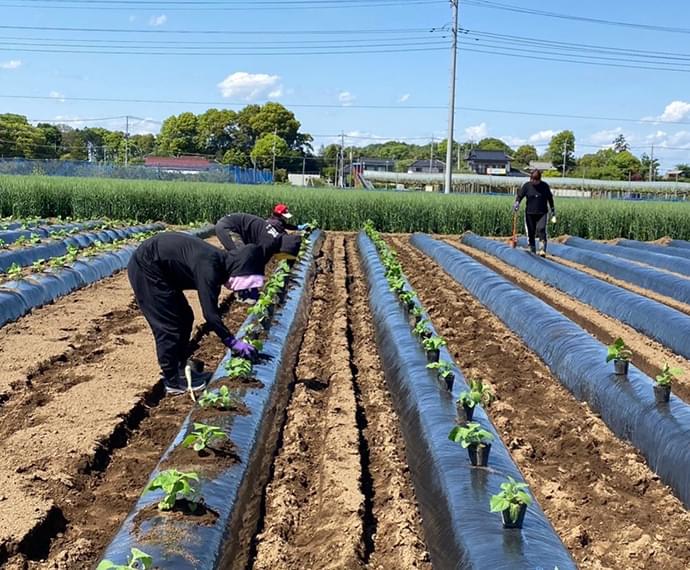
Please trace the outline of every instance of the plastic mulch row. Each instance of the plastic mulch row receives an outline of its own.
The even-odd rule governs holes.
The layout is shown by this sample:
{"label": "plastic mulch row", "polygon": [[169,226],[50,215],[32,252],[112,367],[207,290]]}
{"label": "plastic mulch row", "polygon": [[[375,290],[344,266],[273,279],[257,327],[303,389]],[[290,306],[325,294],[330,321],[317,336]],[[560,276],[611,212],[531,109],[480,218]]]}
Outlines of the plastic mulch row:
{"label": "plastic mulch row", "polygon": [[[171,570],[208,570],[227,567],[243,567],[247,560],[239,561],[247,553],[259,519],[262,492],[269,476],[273,450],[277,442],[280,412],[287,404],[290,383],[293,377],[299,346],[306,323],[312,283],[315,270],[315,254],[320,247],[323,232],[317,231],[312,234],[310,245],[303,259],[295,265],[291,274],[291,287],[285,301],[277,310],[262,351],[263,358],[254,367],[252,377],[261,382],[261,388],[250,385],[241,390],[241,400],[250,411],[249,415],[223,416],[220,412],[216,424],[223,429],[236,449],[237,462],[212,477],[200,473],[200,488],[205,506],[217,514],[215,521],[200,525],[193,516],[172,517],[156,511],[137,526],[138,514],[156,505],[161,498],[160,492],[142,494],[102,557],[121,564],[126,561],[133,546],[153,556],[154,566]],[[184,421],[180,431],[149,479],[153,480],[161,470],[161,466],[180,444],[188,432],[192,421],[190,414]],[[212,382],[226,377],[225,363],[232,355],[228,352],[216,370]],[[161,529],[175,537],[171,542],[164,536],[146,537],[152,529]],[[249,317],[238,331],[239,339],[253,318]]]}
{"label": "plastic mulch row", "polygon": [[[0,327],[23,316],[32,310],[54,301],[79,289],[108,277],[125,268],[137,246],[127,245],[116,251],[105,253],[79,260],[67,267],[37,274],[25,279],[10,281],[0,285]],[[213,233],[213,227],[205,227],[187,232],[203,239]]]}
{"label": "plastic mulch row", "polygon": [[628,377],[615,376],[611,363],[606,364],[607,348],[566,317],[542,301],[516,286],[450,245],[435,240],[427,235],[416,234],[411,238],[412,244],[440,264],[443,269],[525,341],[527,347],[541,357],[561,383],[580,400],[587,402],[617,436],[632,443],[644,456],[649,465],[683,502],[686,507],[690,507],[690,407],[674,395],[668,404],[657,405],[653,393],[653,380],[631,364]]}
{"label": "plastic mulch row", "polygon": [[487,239],[468,232],[460,238],[463,243],[493,256],[511,265],[616,319],[629,325],[665,345],[680,355],[690,358],[690,317],[668,306],[593,277],[585,273],[540,257],[535,256],[522,249],[513,249],[495,240]]}
{"label": "plastic mulch row", "polygon": [[37,226],[24,230],[20,229],[14,230],[6,230],[0,231],[0,238],[6,244],[11,244],[18,240],[22,237],[29,238],[34,234],[42,238],[48,237],[52,234],[61,231],[70,231],[75,229],[82,230],[88,230],[102,225],[104,221],[98,220],[83,222],[41,226]]}
{"label": "plastic mulch row", "polygon": [[621,239],[617,241],[617,246],[635,249],[640,249],[660,254],[690,259],[690,249],[668,245],[662,245],[634,240]]}
{"label": "plastic mulch row", "polygon": [[[426,540],[434,569],[486,569],[548,568],[575,569],[575,564],[536,500],[529,508],[521,531],[503,529],[500,514],[490,514],[490,499],[509,475],[518,480],[524,479],[484,411],[477,406],[474,419],[494,435],[489,468],[471,468],[466,450],[448,439],[449,432],[456,423],[455,399],[468,388],[461,373],[453,364],[456,379],[452,394],[426,366],[427,362],[424,350],[412,331],[406,314],[397,297],[391,292],[375,246],[365,234],[359,234],[358,245],[369,286],[369,298],[381,361],[400,422],[405,441],[406,453],[422,518]],[[452,363],[453,359],[446,348],[442,348],[440,359]]]}

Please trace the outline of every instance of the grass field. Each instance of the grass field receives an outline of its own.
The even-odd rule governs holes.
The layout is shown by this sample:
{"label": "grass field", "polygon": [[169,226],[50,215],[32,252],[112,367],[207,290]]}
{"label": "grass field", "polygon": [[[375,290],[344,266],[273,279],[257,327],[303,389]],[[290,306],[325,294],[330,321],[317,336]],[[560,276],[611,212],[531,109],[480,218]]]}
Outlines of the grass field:
{"label": "grass field", "polygon": [[[331,230],[356,230],[369,218],[382,232],[407,232],[460,233],[467,230],[483,235],[507,235],[511,233],[511,197],[464,195],[445,196],[433,194],[322,189],[302,189],[284,186],[241,186],[199,183],[40,177],[0,177],[0,216],[56,216],[86,218],[105,216],[118,219],[159,220],[176,224],[204,220],[213,222],[226,213],[241,211],[265,216],[276,201],[286,201],[302,222],[316,219],[323,228]],[[594,239],[612,239],[618,237],[651,241],[666,236],[678,239],[690,239],[690,203],[644,203],[617,201],[562,199],[557,201],[558,224],[549,230],[553,235],[568,234]]]}

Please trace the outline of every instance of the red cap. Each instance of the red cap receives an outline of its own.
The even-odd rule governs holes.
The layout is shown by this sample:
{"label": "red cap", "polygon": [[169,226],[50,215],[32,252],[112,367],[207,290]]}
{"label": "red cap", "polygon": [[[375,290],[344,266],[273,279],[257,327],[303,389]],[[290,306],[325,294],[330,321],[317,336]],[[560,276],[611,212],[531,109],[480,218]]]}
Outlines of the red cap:
{"label": "red cap", "polygon": [[282,216],[288,218],[292,216],[289,212],[288,206],[284,204],[280,203],[275,206],[273,210],[273,213],[278,216]]}

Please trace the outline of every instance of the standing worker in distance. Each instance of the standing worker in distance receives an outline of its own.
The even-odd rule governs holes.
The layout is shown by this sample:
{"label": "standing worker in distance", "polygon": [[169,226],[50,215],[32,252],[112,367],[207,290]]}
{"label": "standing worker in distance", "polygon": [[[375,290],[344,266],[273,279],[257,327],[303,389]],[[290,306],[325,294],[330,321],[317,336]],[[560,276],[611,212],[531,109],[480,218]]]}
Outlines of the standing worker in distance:
{"label": "standing worker in distance", "polygon": [[[185,372],[194,317],[183,291],[196,289],[206,323],[235,354],[248,359],[254,356],[256,350],[250,345],[234,338],[223,322],[217,305],[222,285],[234,291],[263,285],[265,261],[263,249],[259,246],[248,246],[234,252],[225,252],[187,233],[165,232],[149,238],[139,246],[128,263],[128,275],[137,303],[153,331],[158,359],[166,392],[170,394],[185,393],[187,386]],[[203,389],[210,378],[211,374],[192,371],[191,387],[194,391]]]}
{"label": "standing worker in distance", "polygon": [[550,209],[551,222],[556,224],[556,214],[553,195],[548,184],[542,180],[541,170],[534,170],[531,174],[529,182],[525,183],[518,192],[512,211],[517,215],[522,199],[526,198],[525,224],[528,236],[530,251],[536,254],[536,237],[540,242],[538,254],[542,257],[546,256],[547,238],[547,226]]}

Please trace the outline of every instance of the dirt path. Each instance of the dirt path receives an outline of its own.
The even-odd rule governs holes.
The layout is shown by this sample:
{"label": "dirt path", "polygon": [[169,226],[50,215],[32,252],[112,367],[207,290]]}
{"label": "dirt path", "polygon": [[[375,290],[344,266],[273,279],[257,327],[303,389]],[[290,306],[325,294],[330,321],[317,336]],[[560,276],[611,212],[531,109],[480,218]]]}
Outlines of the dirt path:
{"label": "dirt path", "polygon": [[[395,432],[374,435],[373,430],[387,426],[394,430],[396,420],[385,391],[378,358],[372,358],[371,328],[366,329],[367,308],[363,290],[359,287],[348,302],[348,266],[361,278],[361,269],[353,262],[354,244],[346,245],[342,233],[327,237],[319,274],[314,285],[313,302],[296,372],[296,384],[288,408],[281,446],[275,460],[273,477],[266,490],[266,510],[252,567],[256,569],[302,569],[409,568],[424,567],[425,553],[411,486],[406,476],[404,456],[395,441]],[[360,314],[354,324],[349,318],[355,313]]]}
{"label": "dirt path", "polygon": [[[12,376],[10,390],[0,411],[0,563],[17,552],[7,568],[61,568],[89,567],[128,512],[156,462],[176,431],[188,405],[185,399],[163,398],[153,341],[148,325],[135,307],[126,274],[122,273],[41,309],[0,330],[1,365],[11,367],[4,376]],[[215,337],[202,335],[198,352],[210,367],[216,365],[224,349]],[[233,328],[246,308],[239,308],[227,318]],[[196,314],[200,313],[194,294],[189,296]]]}
{"label": "dirt path", "polygon": [[660,373],[664,363],[668,363],[683,370],[684,374],[674,385],[674,393],[690,403],[690,362],[662,345],[658,342],[613,318],[605,315],[590,306],[575,299],[488,254],[454,241],[448,241],[448,243],[495,271],[517,285],[555,308],[589,332],[601,342],[607,345],[611,344],[621,336],[634,352],[633,363],[652,378]]}
{"label": "dirt path", "polygon": [[551,374],[542,361],[514,334],[436,264],[400,237],[390,241],[398,251],[407,275],[439,331],[447,340],[453,356],[467,378],[479,377],[492,383],[499,399],[488,412],[546,513],[583,569],[651,569],[686,570],[690,565],[690,515],[632,447],[618,440],[598,417],[572,397]]}

